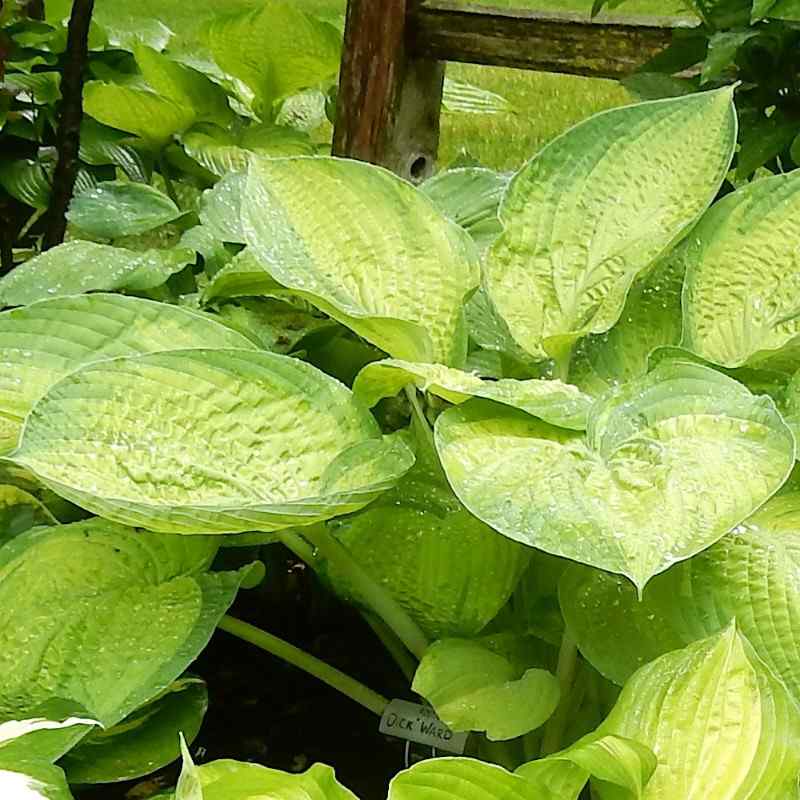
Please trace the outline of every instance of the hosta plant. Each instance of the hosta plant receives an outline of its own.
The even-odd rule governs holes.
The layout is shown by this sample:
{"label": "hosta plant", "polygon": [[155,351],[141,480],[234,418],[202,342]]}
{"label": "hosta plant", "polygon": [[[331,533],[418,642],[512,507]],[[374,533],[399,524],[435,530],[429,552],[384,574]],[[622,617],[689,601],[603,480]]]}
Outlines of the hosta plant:
{"label": "hosta plant", "polygon": [[[390,698],[269,632],[227,613],[236,593],[265,579],[258,563],[226,569],[220,551],[242,543],[286,547],[317,573],[323,586],[361,610],[408,678],[408,695],[423,699],[452,731],[468,733],[465,754],[426,760],[398,774],[387,789],[390,800],[574,799],[589,791],[602,800],[780,800],[799,797],[800,759],[800,492],[793,477],[800,400],[798,230],[800,180],[792,174],[754,182],[718,200],[733,155],[738,127],[730,89],[606,111],[562,135],[508,179],[477,168],[453,169],[418,189],[377,167],[318,156],[237,156],[203,197],[175,247],[144,250],[78,238],[22,264],[0,281],[1,511],[0,790],[53,799],[69,797],[69,784],[107,783],[147,774],[183,754],[173,800],[252,800],[269,797],[353,798],[327,765],[292,774],[233,759],[195,764],[187,746],[200,727],[208,698],[191,665],[217,627],[321,679],[380,716]],[[130,197],[125,186],[107,185],[72,209],[84,228],[116,225],[97,210]],[[240,63],[253,110],[263,109],[275,86],[254,84]],[[139,213],[155,220],[166,205],[148,202],[117,221],[133,232]],[[161,63],[149,50],[137,54],[143,72]]]}

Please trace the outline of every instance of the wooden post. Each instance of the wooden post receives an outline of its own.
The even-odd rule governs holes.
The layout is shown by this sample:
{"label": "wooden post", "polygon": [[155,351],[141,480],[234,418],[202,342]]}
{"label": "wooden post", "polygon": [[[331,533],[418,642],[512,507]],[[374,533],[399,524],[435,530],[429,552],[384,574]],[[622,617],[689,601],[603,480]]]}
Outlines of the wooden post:
{"label": "wooden post", "polygon": [[444,63],[415,56],[409,22],[419,0],[349,0],[347,13],[333,149],[334,154],[382,165],[414,183],[431,176],[435,168],[439,137],[439,122],[444,76]]}

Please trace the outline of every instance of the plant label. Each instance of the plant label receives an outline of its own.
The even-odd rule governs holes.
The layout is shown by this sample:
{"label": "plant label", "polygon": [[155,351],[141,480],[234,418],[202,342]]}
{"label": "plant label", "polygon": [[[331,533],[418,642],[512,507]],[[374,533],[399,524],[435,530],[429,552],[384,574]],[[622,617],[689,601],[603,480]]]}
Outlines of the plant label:
{"label": "plant label", "polygon": [[452,753],[463,754],[469,732],[454,732],[439,719],[431,708],[424,705],[396,699],[390,702],[383,714],[379,728],[380,732],[394,737],[425,745]]}

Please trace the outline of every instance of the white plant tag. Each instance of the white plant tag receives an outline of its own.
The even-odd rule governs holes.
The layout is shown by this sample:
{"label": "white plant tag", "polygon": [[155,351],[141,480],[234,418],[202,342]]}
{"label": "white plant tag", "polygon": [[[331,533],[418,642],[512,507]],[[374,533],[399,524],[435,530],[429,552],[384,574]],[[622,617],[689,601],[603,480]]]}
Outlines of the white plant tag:
{"label": "white plant tag", "polygon": [[396,699],[391,701],[384,711],[379,728],[381,733],[456,754],[463,754],[468,736],[468,732],[454,732],[441,721],[429,706]]}

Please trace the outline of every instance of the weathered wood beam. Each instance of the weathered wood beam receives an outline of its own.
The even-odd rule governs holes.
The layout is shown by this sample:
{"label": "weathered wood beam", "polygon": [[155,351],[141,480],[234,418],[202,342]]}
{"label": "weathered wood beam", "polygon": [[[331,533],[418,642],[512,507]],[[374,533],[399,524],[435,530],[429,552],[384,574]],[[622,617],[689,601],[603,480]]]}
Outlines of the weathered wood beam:
{"label": "weathered wood beam", "polygon": [[590,20],[588,15],[563,12],[536,12],[460,5],[444,0],[430,0],[415,9],[409,22],[411,39],[416,56],[443,61],[455,61],[596,77],[617,78],[627,76],[670,44],[673,29],[692,27],[695,23],[691,20],[676,18],[619,17]]}
{"label": "weathered wood beam", "polygon": [[408,23],[418,0],[349,0],[346,22],[333,148],[334,154],[382,165],[408,179],[418,181],[428,177],[434,170],[439,138],[439,120],[445,66],[435,60],[417,56],[410,47]]}

